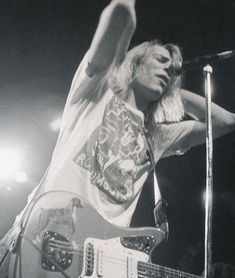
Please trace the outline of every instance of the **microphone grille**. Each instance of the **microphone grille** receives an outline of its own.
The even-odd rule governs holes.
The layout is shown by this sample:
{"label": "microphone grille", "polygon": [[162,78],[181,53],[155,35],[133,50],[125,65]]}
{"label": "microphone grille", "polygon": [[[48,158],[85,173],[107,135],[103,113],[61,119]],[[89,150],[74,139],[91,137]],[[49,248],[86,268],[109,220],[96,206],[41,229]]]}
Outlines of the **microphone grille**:
{"label": "microphone grille", "polygon": [[182,74],[182,62],[175,60],[174,59],[169,67],[168,72],[170,76],[178,76]]}

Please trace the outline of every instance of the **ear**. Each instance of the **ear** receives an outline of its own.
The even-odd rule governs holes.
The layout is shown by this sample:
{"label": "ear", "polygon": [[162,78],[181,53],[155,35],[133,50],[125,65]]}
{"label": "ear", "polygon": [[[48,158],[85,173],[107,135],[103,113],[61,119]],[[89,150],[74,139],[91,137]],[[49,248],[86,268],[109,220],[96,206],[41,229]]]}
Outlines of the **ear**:
{"label": "ear", "polygon": [[132,80],[136,75],[137,69],[138,71],[142,71],[142,58],[140,57],[136,57],[135,59],[134,57],[131,68],[132,74]]}

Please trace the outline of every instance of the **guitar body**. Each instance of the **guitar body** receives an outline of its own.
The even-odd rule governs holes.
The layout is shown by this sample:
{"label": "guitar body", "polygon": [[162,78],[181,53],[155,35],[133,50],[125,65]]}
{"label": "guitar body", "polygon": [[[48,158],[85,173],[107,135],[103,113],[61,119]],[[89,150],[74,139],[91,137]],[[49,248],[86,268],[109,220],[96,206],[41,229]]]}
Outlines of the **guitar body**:
{"label": "guitar body", "polygon": [[115,226],[106,221],[93,207],[80,197],[68,192],[60,191],[46,193],[39,197],[34,204],[28,217],[23,229],[17,252],[11,262],[11,272],[8,278],[57,278],[68,277],[73,278],[84,277],[99,278],[97,277],[114,278],[137,277],[137,261],[141,261],[145,262],[149,261],[152,250],[165,239],[166,235],[162,230],[155,228],[147,228],[127,229]]}

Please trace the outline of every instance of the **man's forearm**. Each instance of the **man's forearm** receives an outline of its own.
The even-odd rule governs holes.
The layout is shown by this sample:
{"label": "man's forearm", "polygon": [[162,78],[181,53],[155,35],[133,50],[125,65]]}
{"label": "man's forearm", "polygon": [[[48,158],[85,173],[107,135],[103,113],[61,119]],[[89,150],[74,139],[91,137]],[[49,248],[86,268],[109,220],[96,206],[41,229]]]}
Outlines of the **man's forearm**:
{"label": "man's forearm", "polygon": [[[181,90],[182,98],[184,104],[185,112],[193,118],[201,122],[205,122],[205,117],[206,105],[205,98],[195,94],[186,90]],[[225,129],[225,131],[231,131],[235,129],[235,114],[228,111],[218,105],[212,102],[211,107],[211,111],[212,115],[213,125],[216,129],[216,127],[220,129]]]}
{"label": "man's forearm", "polygon": [[89,57],[90,67],[90,71],[94,73],[105,69],[112,64],[112,63],[117,57],[116,55],[122,56],[121,50],[125,52],[128,46],[136,26],[136,18],[134,4],[135,2],[132,0],[113,0],[104,10],[101,15],[97,30],[94,37],[90,48]]}

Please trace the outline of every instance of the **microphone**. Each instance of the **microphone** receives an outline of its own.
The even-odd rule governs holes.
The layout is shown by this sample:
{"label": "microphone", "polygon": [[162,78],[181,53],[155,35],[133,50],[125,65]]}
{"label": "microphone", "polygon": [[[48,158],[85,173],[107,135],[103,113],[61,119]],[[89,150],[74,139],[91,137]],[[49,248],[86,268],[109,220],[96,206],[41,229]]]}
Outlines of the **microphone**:
{"label": "microphone", "polygon": [[206,55],[198,57],[194,59],[181,63],[177,61],[173,61],[170,67],[169,68],[169,73],[172,75],[176,76],[180,75],[184,72],[187,71],[191,71],[202,67],[206,64],[213,63],[221,60],[228,59],[234,56],[235,54],[235,50],[228,50],[230,51],[226,51],[210,55]]}

